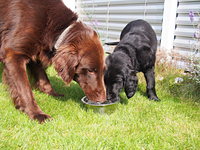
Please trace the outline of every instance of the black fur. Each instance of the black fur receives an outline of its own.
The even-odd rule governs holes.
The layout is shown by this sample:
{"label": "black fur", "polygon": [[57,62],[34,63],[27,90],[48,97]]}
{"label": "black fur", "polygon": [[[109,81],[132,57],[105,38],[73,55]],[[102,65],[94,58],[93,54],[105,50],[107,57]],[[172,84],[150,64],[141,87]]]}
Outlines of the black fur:
{"label": "black fur", "polygon": [[122,31],[119,42],[104,43],[108,45],[113,45],[117,44],[117,45],[113,53],[106,58],[106,62],[107,68],[104,74],[104,78],[106,86],[107,96],[107,100],[117,98],[123,86],[128,99],[129,98],[133,97],[137,89],[138,80],[136,74],[138,72],[143,72],[146,79],[147,85],[147,93],[150,100],[160,101],[156,94],[155,87],[155,78],[154,67],[156,58],[157,42],[156,34],[152,28],[149,23],[143,20],[138,20],[130,22]]}

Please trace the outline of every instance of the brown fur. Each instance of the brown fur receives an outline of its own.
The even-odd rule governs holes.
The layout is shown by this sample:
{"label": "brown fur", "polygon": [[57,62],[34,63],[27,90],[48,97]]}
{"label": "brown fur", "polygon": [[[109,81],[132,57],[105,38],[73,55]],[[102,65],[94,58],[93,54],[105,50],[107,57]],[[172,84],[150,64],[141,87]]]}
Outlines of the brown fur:
{"label": "brown fur", "polygon": [[[63,80],[68,84],[73,80],[77,81],[83,90],[86,96],[93,101],[100,101],[102,102],[106,100],[106,95],[103,74],[105,67],[105,57],[101,43],[96,33],[89,27],[77,20],[78,16],[65,6],[61,0],[1,0],[0,5],[0,59],[4,64],[4,69],[3,73],[4,83],[8,85],[9,92],[11,92],[15,107],[21,111],[25,111],[30,118],[41,122],[51,117],[42,112],[36,102],[26,73],[27,68],[34,79],[36,86],[41,91],[54,96],[64,96],[63,94],[59,94],[53,89],[45,72],[44,66],[47,66],[53,64],[56,70]],[[72,24],[74,25],[72,26],[64,37],[56,52],[54,52],[54,46],[58,38],[65,28],[66,28]]]}

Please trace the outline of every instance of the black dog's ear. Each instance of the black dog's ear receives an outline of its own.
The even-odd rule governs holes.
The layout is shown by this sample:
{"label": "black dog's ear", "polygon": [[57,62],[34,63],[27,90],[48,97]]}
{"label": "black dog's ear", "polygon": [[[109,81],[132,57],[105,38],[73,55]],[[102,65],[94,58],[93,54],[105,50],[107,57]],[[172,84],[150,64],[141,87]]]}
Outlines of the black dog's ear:
{"label": "black dog's ear", "polygon": [[127,97],[129,98],[133,97],[137,89],[138,81],[138,79],[136,75],[135,71],[130,71],[132,72],[128,74],[125,79],[124,86],[125,92]]}

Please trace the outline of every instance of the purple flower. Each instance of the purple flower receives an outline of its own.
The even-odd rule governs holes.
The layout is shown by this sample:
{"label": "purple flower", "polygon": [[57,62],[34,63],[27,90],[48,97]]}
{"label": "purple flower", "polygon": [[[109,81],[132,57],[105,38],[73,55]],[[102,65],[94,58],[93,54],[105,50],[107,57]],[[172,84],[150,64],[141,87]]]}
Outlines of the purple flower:
{"label": "purple flower", "polygon": [[194,38],[200,39],[199,38],[199,34],[195,32],[194,33]]}
{"label": "purple flower", "polygon": [[189,14],[189,16],[192,23],[194,20],[194,14],[192,9]]}
{"label": "purple flower", "polygon": [[99,20],[95,19],[95,26],[98,26],[98,21]]}
{"label": "purple flower", "polygon": [[94,26],[92,22],[90,22],[92,29],[94,29]]}

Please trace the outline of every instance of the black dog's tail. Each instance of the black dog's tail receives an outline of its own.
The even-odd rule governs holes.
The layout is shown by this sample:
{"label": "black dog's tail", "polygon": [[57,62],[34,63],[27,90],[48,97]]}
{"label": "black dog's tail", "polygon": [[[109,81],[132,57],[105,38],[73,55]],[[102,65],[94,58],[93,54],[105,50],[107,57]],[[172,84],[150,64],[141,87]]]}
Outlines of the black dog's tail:
{"label": "black dog's tail", "polygon": [[103,44],[110,45],[116,45],[120,42],[108,42],[110,43],[105,43]]}

